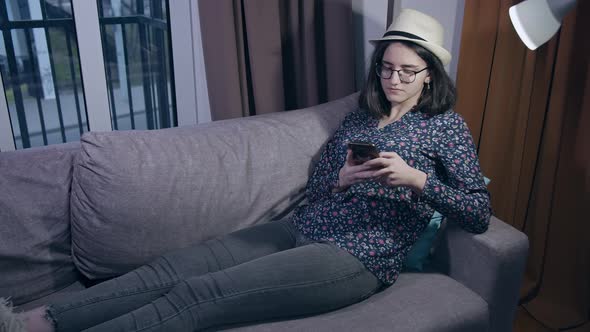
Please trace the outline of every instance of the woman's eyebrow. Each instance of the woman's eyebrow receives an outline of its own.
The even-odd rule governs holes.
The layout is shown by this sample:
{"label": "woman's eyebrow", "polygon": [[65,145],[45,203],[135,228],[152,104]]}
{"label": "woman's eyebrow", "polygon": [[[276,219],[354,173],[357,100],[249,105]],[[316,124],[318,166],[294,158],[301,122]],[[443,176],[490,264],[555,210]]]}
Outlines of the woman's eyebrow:
{"label": "woman's eyebrow", "polygon": [[[418,65],[405,64],[400,66],[400,67],[407,69],[415,69],[419,67]],[[394,66],[394,64],[388,61],[384,60],[382,60],[382,63],[387,65],[390,66]]]}

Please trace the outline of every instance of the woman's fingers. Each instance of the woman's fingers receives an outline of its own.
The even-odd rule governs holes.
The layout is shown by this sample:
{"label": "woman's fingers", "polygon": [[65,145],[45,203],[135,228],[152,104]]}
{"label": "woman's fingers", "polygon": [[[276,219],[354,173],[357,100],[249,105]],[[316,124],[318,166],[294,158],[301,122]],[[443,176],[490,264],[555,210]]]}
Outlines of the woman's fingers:
{"label": "woman's fingers", "polygon": [[395,159],[400,157],[396,152],[381,152],[380,157],[365,162],[361,164],[356,164],[352,157],[352,151],[347,148],[346,164],[343,168],[343,182],[348,185],[359,182],[370,180],[388,181],[389,182],[395,179],[387,179],[395,172],[392,168],[396,163]]}
{"label": "woman's fingers", "polygon": [[357,179],[362,180],[370,179],[375,177],[374,175],[375,171],[362,171],[354,173],[354,177]]}
{"label": "woman's fingers", "polygon": [[391,159],[395,158],[399,158],[400,157],[397,153],[393,152],[389,152],[385,151],[380,153],[380,157],[385,158]]}
{"label": "woman's fingers", "polygon": [[375,158],[364,163],[361,165],[371,168],[378,168],[387,167],[390,163],[389,159],[383,158]]}
{"label": "woman's fingers", "polygon": [[380,177],[391,174],[394,172],[392,169],[386,167],[378,170],[373,173],[373,176],[376,177]]}
{"label": "woman's fingers", "polygon": [[381,167],[376,167],[371,165],[367,165],[365,162],[364,164],[353,166],[350,167],[352,172],[356,173],[365,171],[372,170],[374,171],[380,168]]}
{"label": "woman's fingers", "polygon": [[347,149],[346,162],[346,164],[353,164],[352,155],[352,151],[351,149]]}
{"label": "woman's fingers", "polygon": [[399,158],[398,154],[392,153],[396,155],[388,155],[373,159],[366,162],[362,165],[365,165],[372,168],[383,168],[388,167],[395,163],[396,159],[394,158]]}

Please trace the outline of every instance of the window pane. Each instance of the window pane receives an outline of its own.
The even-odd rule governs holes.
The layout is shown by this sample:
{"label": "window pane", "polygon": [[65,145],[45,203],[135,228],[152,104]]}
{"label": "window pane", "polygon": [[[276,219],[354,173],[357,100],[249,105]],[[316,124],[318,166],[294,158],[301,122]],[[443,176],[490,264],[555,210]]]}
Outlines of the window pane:
{"label": "window pane", "polygon": [[46,14],[46,18],[51,19],[72,18],[72,9],[71,0],[44,0],[43,3],[45,7]]}
{"label": "window pane", "polygon": [[[145,1],[129,0],[111,0],[109,1],[102,1],[102,10],[103,12],[101,17],[114,17],[127,16],[146,15],[146,13],[149,13],[149,1]],[[100,0],[99,1],[99,6],[101,5]]]}
{"label": "window pane", "polygon": [[167,12],[162,9],[168,6],[167,1],[161,0],[98,0],[102,41],[105,59],[107,83],[113,129],[153,129],[177,126],[176,111],[173,105],[173,93],[171,57],[169,46],[169,28]]}
{"label": "window pane", "polygon": [[27,20],[42,20],[41,5],[39,0],[6,0],[7,14],[8,19],[12,21]]}
{"label": "window pane", "polygon": [[[0,16],[6,23],[2,25],[0,45],[0,69],[3,79],[15,143],[18,149],[79,140],[82,133],[88,130],[87,119],[81,82],[77,42],[74,32],[74,22],[72,18],[57,22],[47,19],[42,19],[45,15],[38,0],[5,1],[0,11]],[[47,7],[58,8],[69,8],[71,1],[56,1],[46,1]],[[39,18],[27,22],[27,27],[18,26],[9,21],[9,17],[16,18]],[[62,16],[67,16],[67,11],[62,11]]]}
{"label": "window pane", "polygon": [[43,20],[43,9],[45,12],[45,17],[49,19],[72,18],[71,0],[45,0],[43,1],[39,0],[2,0],[6,3],[8,19],[12,21],[31,20]]}

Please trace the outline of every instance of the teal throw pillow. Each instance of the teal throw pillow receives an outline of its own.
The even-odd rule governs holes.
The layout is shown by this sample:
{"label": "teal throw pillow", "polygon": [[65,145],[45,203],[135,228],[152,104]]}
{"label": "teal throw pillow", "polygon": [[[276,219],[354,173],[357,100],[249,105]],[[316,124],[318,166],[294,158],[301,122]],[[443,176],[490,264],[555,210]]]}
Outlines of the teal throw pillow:
{"label": "teal throw pillow", "polygon": [[[430,252],[433,242],[440,227],[443,217],[439,212],[435,211],[427,227],[423,233],[412,247],[406,258],[405,266],[405,270],[410,271],[422,271],[424,266],[429,261]],[[490,184],[490,179],[484,176],[484,180],[486,185]]]}

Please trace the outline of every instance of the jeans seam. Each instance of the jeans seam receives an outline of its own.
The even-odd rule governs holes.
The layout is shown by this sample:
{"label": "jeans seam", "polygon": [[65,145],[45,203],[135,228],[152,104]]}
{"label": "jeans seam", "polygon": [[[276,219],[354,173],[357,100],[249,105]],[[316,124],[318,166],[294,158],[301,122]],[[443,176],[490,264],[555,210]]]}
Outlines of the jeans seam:
{"label": "jeans seam", "polygon": [[[231,252],[224,243],[220,239],[216,239],[219,243],[225,250],[231,258],[232,260],[232,266],[237,264],[235,258]],[[220,266],[219,270],[222,270],[221,263],[220,265],[218,261],[219,268]]]}
{"label": "jeans seam", "polygon": [[163,284],[157,287],[146,288],[139,290],[128,292],[124,294],[113,296],[93,297],[95,298],[88,299],[81,304],[75,305],[74,304],[70,305],[64,309],[60,310],[56,310],[54,307],[50,308],[54,311],[53,314],[58,315],[74,309],[80,308],[100,302],[109,300],[113,299],[122,298],[128,296],[136,295],[174,286],[180,282],[180,279],[178,282],[174,283]]}
{"label": "jeans seam", "polygon": [[[213,250],[208,242],[204,242],[202,243],[203,247],[207,249],[211,257],[214,259],[217,266],[217,270],[214,271],[216,271],[221,270],[221,266]],[[209,264],[207,261],[207,268],[208,272],[211,272],[211,269]]]}
{"label": "jeans seam", "polygon": [[[171,269],[175,276],[179,276],[180,275],[176,270],[174,267],[174,265],[169,259],[169,258],[164,255],[160,257],[162,258],[160,259],[164,260],[167,264],[167,266],[170,270]],[[171,274],[167,273],[170,278],[170,279],[174,279],[174,276],[170,276],[170,275]],[[166,272],[167,272],[165,269],[163,270]]]}
{"label": "jeans seam", "polygon": [[265,292],[290,288],[323,284],[327,285],[342,280],[349,279],[353,279],[361,275],[364,271],[358,271],[348,275],[333,279],[318,281],[301,283],[278,287],[260,288],[254,290],[250,290],[221,297],[218,297],[204,301],[191,304],[187,306],[181,310],[159,321],[135,331],[133,332],[138,332],[146,330],[156,326],[156,325],[161,324],[173,318],[190,309],[195,306],[215,301],[228,299],[239,296],[257,292]]}

